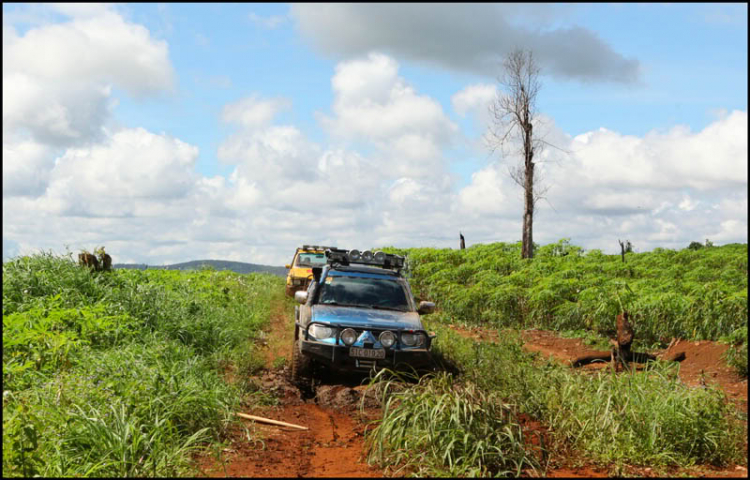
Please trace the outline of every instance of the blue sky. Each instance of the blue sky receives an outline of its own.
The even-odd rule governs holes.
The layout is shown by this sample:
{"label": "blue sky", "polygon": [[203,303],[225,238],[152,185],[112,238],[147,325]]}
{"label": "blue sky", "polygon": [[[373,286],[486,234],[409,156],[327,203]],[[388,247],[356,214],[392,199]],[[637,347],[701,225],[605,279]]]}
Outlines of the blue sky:
{"label": "blue sky", "polygon": [[[715,243],[747,242],[747,5],[743,4],[167,4],[3,4],[3,258],[45,249],[88,248],[104,244],[117,262],[134,261],[160,264],[208,257],[282,265],[300,243],[323,243],[358,249],[385,245],[455,247],[460,229],[470,244],[520,239],[521,194],[506,172],[517,160],[512,149],[494,155],[481,141],[490,121],[486,113],[496,89],[499,61],[514,45],[533,49],[543,73],[537,108],[550,140],[568,153],[547,149],[539,167],[550,188],[535,221],[535,239],[542,244],[569,237],[573,243],[615,253],[618,238],[629,238],[640,252],[658,247],[679,248],[710,237]],[[305,223],[311,212],[326,222]]]}

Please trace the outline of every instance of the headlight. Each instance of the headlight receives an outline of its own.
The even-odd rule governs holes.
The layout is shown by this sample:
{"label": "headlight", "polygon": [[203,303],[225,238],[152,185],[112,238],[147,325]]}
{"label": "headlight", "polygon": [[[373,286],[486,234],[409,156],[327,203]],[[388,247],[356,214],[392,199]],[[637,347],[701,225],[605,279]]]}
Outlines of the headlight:
{"label": "headlight", "polygon": [[351,328],[347,328],[342,331],[341,335],[341,339],[345,345],[349,346],[353,344],[357,340],[358,336],[357,332]]}
{"label": "headlight", "polygon": [[379,340],[382,345],[386,348],[390,348],[395,343],[396,339],[395,335],[390,331],[383,331],[379,336]]}
{"label": "headlight", "polygon": [[424,335],[420,333],[402,333],[401,338],[402,342],[407,346],[421,346],[424,342]]}
{"label": "headlight", "polygon": [[309,334],[317,339],[323,339],[330,338],[335,336],[335,329],[330,327],[319,324],[312,324],[308,330]]}

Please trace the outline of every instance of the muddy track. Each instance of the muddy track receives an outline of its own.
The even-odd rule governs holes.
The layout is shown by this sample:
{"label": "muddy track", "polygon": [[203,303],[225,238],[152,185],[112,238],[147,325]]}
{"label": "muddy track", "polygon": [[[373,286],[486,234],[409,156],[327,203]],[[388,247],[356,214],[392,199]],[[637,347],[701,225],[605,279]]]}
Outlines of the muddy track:
{"label": "muddy track", "polygon": [[368,423],[379,416],[379,403],[361,384],[364,379],[361,375],[334,376],[323,375],[320,382],[310,390],[302,391],[289,381],[288,372],[293,336],[292,312],[289,303],[280,295],[271,299],[271,322],[266,351],[266,371],[253,381],[279,399],[279,406],[245,409],[246,413],[307,427],[303,430],[244,421],[251,433],[250,438],[261,438],[253,443],[241,429],[231,432],[231,446],[223,451],[220,459],[205,456],[198,459],[197,466],[203,476],[216,477],[383,477],[384,472],[367,464],[365,456],[364,434]]}

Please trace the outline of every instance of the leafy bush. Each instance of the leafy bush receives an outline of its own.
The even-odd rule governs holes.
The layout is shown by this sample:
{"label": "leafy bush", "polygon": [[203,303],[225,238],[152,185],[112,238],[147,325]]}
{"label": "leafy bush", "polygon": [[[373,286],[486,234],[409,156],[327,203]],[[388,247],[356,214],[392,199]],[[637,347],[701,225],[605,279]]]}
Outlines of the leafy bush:
{"label": "leafy bush", "polygon": [[530,327],[573,330],[592,329],[602,335],[610,335],[614,330],[615,317],[624,306],[629,309],[636,325],[636,342],[650,346],[658,344],[665,345],[674,337],[701,340],[715,340],[747,325],[747,244],[735,244],[709,248],[676,250],[658,248],[651,252],[628,254],[626,263],[622,262],[619,255],[605,255],[595,250],[584,253],[564,239],[559,242],[539,247],[531,260],[520,259],[520,244],[495,243],[486,245],[474,245],[464,250],[420,248],[398,250],[408,256],[412,287],[419,298],[433,300],[452,322],[473,325],[493,325],[499,327]]}
{"label": "leafy bush", "polygon": [[252,341],[268,320],[271,292],[279,290],[283,280],[269,275],[206,271],[120,270],[99,273],[77,266],[70,257],[44,253],[3,263],[3,476],[174,476],[186,473],[191,452],[205,443],[222,440],[243,392],[243,384],[229,384],[222,379],[226,369],[240,369],[252,364]]}

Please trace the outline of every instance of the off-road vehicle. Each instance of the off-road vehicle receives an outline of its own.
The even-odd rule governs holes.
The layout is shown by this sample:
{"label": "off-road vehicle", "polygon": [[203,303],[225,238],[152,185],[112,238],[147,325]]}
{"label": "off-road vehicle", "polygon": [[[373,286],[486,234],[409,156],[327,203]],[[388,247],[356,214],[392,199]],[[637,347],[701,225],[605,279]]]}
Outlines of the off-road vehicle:
{"label": "off-road vehicle", "polygon": [[330,249],[334,247],[304,245],[296,250],[292,262],[284,266],[289,270],[287,277],[285,291],[287,295],[293,298],[295,291],[306,290],[312,278],[312,268],[318,266],[322,266],[326,264],[325,250]]}
{"label": "off-road vehicle", "polygon": [[401,273],[405,257],[379,252],[333,249],[327,249],[325,253],[326,265],[313,268],[313,278],[307,290],[295,292],[294,298],[301,305],[295,306],[295,328],[291,375],[293,381],[299,385],[308,385],[313,374],[315,364],[338,370],[366,372],[373,369],[410,367],[416,370],[432,368],[433,362],[430,350],[435,334],[425,331],[419,316],[433,312],[436,304],[423,301],[416,305],[408,281]]}

